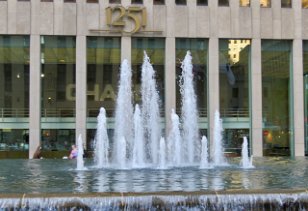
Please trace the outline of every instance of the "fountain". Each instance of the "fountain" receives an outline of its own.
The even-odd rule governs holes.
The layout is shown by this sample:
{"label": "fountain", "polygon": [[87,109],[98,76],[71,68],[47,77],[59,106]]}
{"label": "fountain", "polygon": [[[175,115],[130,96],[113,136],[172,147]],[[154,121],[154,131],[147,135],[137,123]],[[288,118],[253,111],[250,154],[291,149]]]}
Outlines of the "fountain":
{"label": "fountain", "polygon": [[249,160],[248,151],[248,143],[247,138],[245,135],[243,138],[242,150],[242,154],[241,152],[242,157],[241,164],[242,168],[248,169],[249,168],[254,168],[253,164],[252,163],[252,158],[253,160],[252,155],[250,159]]}
{"label": "fountain", "polygon": [[223,130],[222,125],[222,120],[220,119],[220,115],[218,111],[216,110],[215,114],[214,131],[214,142],[213,146],[212,155],[213,165],[216,166],[223,166],[227,165],[226,160],[224,154],[224,150],[222,142],[222,134]]}
{"label": "fountain", "polygon": [[142,86],[141,90],[142,102],[133,109],[131,86],[131,70],[127,60],[122,63],[116,107],[115,118],[115,133],[112,144],[108,137],[106,123],[107,118],[105,109],[101,107],[97,120],[97,132],[95,138],[95,150],[94,163],[89,159],[84,159],[89,168],[84,167],[83,148],[81,136],[77,139],[78,149],[77,169],[73,167],[77,164],[72,160],[0,160],[0,209],[7,210],[140,210],[283,210],[308,210],[308,162],[307,158],[298,158],[294,160],[283,158],[255,158],[253,167],[252,160],[248,156],[247,138],[244,137],[242,149],[242,160],[239,166],[237,158],[228,163],[224,155],[222,135],[222,121],[219,116],[219,112],[215,111],[214,138],[210,154],[207,139],[204,135],[201,139],[198,134],[196,97],[193,89],[192,58],[188,51],[182,65],[183,72],[180,81],[182,101],[181,118],[177,115],[174,109],[171,110],[171,128],[166,138],[161,136],[161,130],[159,122],[159,101],[155,80],[155,73],[146,54],[142,68]]}
{"label": "fountain", "polygon": [[108,154],[109,146],[109,140],[107,132],[106,119],[106,112],[104,108],[100,108],[100,111],[97,120],[98,120],[96,136],[95,137],[95,154],[94,158],[97,164],[97,168],[101,168],[108,165],[109,157],[109,152]]}
{"label": "fountain", "polygon": [[76,170],[85,170],[88,168],[84,167],[84,162],[83,158],[84,154],[83,143],[82,139],[81,134],[80,134],[77,141],[77,147],[78,151],[77,158],[77,166]]}

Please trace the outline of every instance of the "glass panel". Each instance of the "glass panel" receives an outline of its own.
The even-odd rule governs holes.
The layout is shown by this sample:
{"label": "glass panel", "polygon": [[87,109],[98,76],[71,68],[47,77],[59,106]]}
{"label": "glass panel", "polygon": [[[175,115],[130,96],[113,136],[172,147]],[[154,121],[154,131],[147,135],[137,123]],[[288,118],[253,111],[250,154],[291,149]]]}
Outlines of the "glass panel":
{"label": "glass panel", "polygon": [[308,8],[308,0],[302,0],[302,8]]}
{"label": "glass panel", "polygon": [[43,151],[65,151],[70,150],[72,145],[75,144],[75,130],[73,129],[43,129],[42,132],[42,139],[41,146]]}
{"label": "glass panel", "polygon": [[132,0],[131,3],[134,4],[143,4],[143,0]]}
{"label": "glass panel", "polygon": [[229,6],[229,0],[218,0],[218,5],[221,6]]}
{"label": "glass panel", "polygon": [[187,5],[186,0],[175,0],[175,3],[178,5],[186,5],[186,3]]}
{"label": "glass panel", "polygon": [[76,48],[75,37],[67,36],[41,36],[41,103],[42,109],[41,118],[42,130],[41,132],[42,150],[49,150],[53,151],[70,149],[71,142],[75,143],[75,137],[73,137],[76,129],[69,129],[64,131],[69,131],[69,137],[62,137],[63,122],[65,122],[65,128],[70,127],[69,124],[74,124],[75,110],[75,76],[76,54]]}
{"label": "glass panel", "polygon": [[291,41],[266,40],[262,40],[262,104],[263,126],[263,148],[265,156],[286,156],[290,155],[290,142],[292,133],[290,124],[292,116],[290,115],[291,109],[290,95],[291,89],[290,85],[291,59]]}
{"label": "glass panel", "polygon": [[153,4],[154,2],[154,5],[164,5],[165,4],[165,0],[154,0]]}
{"label": "glass panel", "polygon": [[284,8],[291,8],[292,6],[292,0],[281,0],[281,7]]}
{"label": "glass panel", "polygon": [[109,3],[114,3],[121,4],[121,0],[109,0]]}
{"label": "glass panel", "polygon": [[181,114],[181,99],[179,83],[180,77],[182,72],[181,65],[183,61],[188,50],[191,52],[192,58],[194,78],[195,91],[197,98],[197,107],[199,111],[199,117],[207,117],[207,100],[208,84],[207,80],[208,50],[208,41],[204,39],[195,39],[177,38],[176,41],[176,85],[177,83],[176,90],[176,110],[177,114]]}
{"label": "glass panel", "polygon": [[0,117],[29,117],[29,55],[29,36],[10,36],[4,35],[0,37],[0,88]]}
{"label": "glass panel", "polygon": [[219,79],[220,107],[220,111],[221,117],[249,117],[249,71],[250,49],[251,44],[250,40],[233,40],[221,39],[219,42]]}
{"label": "glass panel", "polygon": [[75,54],[75,37],[55,36],[41,36],[41,72],[42,94],[42,117],[74,117],[75,115]]}
{"label": "glass panel", "polygon": [[28,129],[0,129],[0,151],[28,151],[29,147],[29,133]]}
{"label": "glass panel", "polygon": [[200,6],[207,6],[208,4],[208,0],[197,0],[197,5]]}
{"label": "glass panel", "polygon": [[305,153],[307,157],[308,155],[308,41],[304,41],[303,44],[303,62],[304,80],[304,100],[305,120]]}
{"label": "glass panel", "polygon": [[87,102],[88,110],[87,117],[97,117],[100,107],[105,107],[108,118],[114,115],[115,108],[115,104],[118,82],[118,78],[119,70],[121,62],[120,46],[121,46],[119,37],[88,37],[87,40]]}
{"label": "glass panel", "polygon": [[135,104],[140,104],[141,98],[140,94],[141,82],[141,69],[145,50],[154,69],[156,76],[156,87],[159,93],[161,113],[163,117],[164,115],[163,107],[164,103],[164,96],[165,92],[164,87],[165,87],[164,83],[165,63],[165,38],[132,38],[132,69],[133,73],[132,78],[132,82],[135,95],[134,100]]}
{"label": "glass panel", "polygon": [[224,146],[225,150],[225,155],[229,157],[234,157],[241,156],[242,146],[244,136],[245,137],[247,137],[248,147],[248,152],[251,152],[251,150],[249,138],[249,129],[225,129],[224,132],[224,136],[223,140],[225,140]]}
{"label": "glass panel", "polygon": [[243,7],[249,7],[250,5],[250,0],[240,0],[240,6]]}
{"label": "glass panel", "polygon": [[260,0],[260,6],[263,7],[271,7],[271,0]]}

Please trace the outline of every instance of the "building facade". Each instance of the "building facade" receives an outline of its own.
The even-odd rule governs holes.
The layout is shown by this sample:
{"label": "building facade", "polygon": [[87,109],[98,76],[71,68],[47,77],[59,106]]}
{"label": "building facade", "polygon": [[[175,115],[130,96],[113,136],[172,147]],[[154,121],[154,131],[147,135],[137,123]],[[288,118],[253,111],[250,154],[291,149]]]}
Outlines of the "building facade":
{"label": "building facade", "polygon": [[115,103],[121,62],[125,59],[129,59],[133,72],[132,78],[134,97],[134,104],[140,102],[140,77],[144,50],[150,58],[156,73],[157,88],[160,94],[162,127],[167,135],[171,124],[170,115],[172,107],[180,114],[181,101],[179,83],[181,71],[181,62],[189,49],[192,55],[194,78],[198,109],[200,134],[206,135],[212,144],[215,111],[219,111],[223,121],[225,153],[239,156],[243,137],[248,137],[250,145],[250,153],[256,156],[305,156],[308,152],[308,1],[304,0],[281,1],[257,0],[137,0],[30,0],[1,0],[0,5],[0,158],[23,157],[33,158],[36,148],[41,147],[46,156],[59,156],[67,152],[81,133],[87,150],[92,151],[99,109],[102,105],[107,111],[109,136],[113,136]]}

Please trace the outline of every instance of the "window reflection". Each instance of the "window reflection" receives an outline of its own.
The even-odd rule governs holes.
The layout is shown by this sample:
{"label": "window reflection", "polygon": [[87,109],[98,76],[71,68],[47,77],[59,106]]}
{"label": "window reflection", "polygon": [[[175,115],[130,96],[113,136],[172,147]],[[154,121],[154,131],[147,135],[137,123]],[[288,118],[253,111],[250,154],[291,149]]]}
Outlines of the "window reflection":
{"label": "window reflection", "polygon": [[117,91],[118,81],[118,77],[121,60],[120,49],[120,37],[88,37],[87,40],[87,108],[87,117],[97,117],[100,107],[105,107],[107,114],[110,117],[114,115],[116,95]]}
{"label": "window reflection", "polygon": [[197,5],[200,6],[207,6],[208,4],[208,0],[197,0]]}
{"label": "window reflection", "polygon": [[187,4],[186,0],[175,0],[175,3],[178,5],[186,5]]}
{"label": "window reflection", "polygon": [[271,7],[271,0],[260,0],[260,6],[263,7]]}
{"label": "window reflection", "polygon": [[[76,46],[75,37],[69,36],[41,36],[41,105],[42,109],[41,116],[41,145],[43,151],[61,151],[69,150],[71,145],[75,142],[75,133],[74,124],[75,110],[75,86]],[[65,122],[66,127],[71,128],[73,129],[63,129],[62,122]]]}
{"label": "window reflection", "polygon": [[308,0],[302,0],[302,8],[308,8]]}
{"label": "window reflection", "polygon": [[29,50],[30,41],[29,40],[29,36],[18,36],[0,35],[0,84],[4,87],[0,91],[0,101],[1,117],[29,117],[29,61],[30,57]]}
{"label": "window reflection", "polygon": [[180,77],[182,73],[181,64],[185,57],[188,50],[191,52],[192,58],[194,79],[195,91],[197,98],[197,105],[199,112],[199,116],[203,117],[207,117],[207,94],[208,90],[207,71],[208,60],[207,62],[208,52],[208,44],[207,40],[203,39],[193,39],[177,38],[176,41],[176,108],[177,114],[181,114],[181,99],[179,83]]}
{"label": "window reflection", "polygon": [[250,5],[250,0],[240,0],[240,6],[243,7],[249,7]]}
{"label": "window reflection", "polygon": [[219,41],[219,79],[220,107],[220,113],[222,117],[249,117],[249,71],[250,49],[250,40],[231,40],[223,39]]}
{"label": "window reflection", "polygon": [[284,8],[291,8],[292,6],[292,0],[281,0],[281,7]]}
{"label": "window reflection", "polygon": [[229,0],[218,0],[218,5],[221,6],[229,6]]}
{"label": "window reflection", "polygon": [[263,150],[265,156],[277,156],[290,155],[290,146],[291,132],[290,119],[291,103],[289,94],[291,90],[290,84],[291,50],[291,41],[273,40],[262,40],[262,105],[263,127]]}

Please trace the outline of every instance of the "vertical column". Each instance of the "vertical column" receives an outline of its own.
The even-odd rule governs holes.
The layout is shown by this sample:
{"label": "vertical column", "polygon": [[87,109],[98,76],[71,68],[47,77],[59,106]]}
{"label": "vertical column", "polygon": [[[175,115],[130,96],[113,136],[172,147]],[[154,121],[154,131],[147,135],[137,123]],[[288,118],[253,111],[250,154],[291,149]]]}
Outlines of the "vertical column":
{"label": "vertical column", "polygon": [[127,37],[123,36],[121,38],[121,60],[122,62],[125,58],[126,59],[130,62],[131,62],[131,47],[132,49],[131,42],[131,37]]}
{"label": "vertical column", "polygon": [[30,38],[30,97],[30,103],[29,107],[30,111],[29,122],[29,158],[32,159],[34,154],[36,150],[40,145],[41,129],[40,119],[41,109],[41,101],[40,103],[41,95],[41,84],[40,79],[41,81],[40,72],[40,35],[31,35]]}
{"label": "vertical column", "polygon": [[78,35],[76,38],[76,124],[76,142],[78,139],[78,135],[79,137],[80,133],[84,142],[86,139],[86,111],[87,107],[86,100],[87,100],[86,95],[87,86],[86,81],[86,49],[86,36],[82,35]]}
{"label": "vertical column", "polygon": [[293,120],[294,128],[294,155],[297,156],[304,156],[305,154],[305,146],[304,139],[305,141],[304,128],[304,101],[303,96],[304,98],[303,88],[304,90],[303,79],[303,44],[301,39],[297,39],[293,40],[293,73],[293,103],[293,112],[294,122]]}
{"label": "vertical column", "polygon": [[176,108],[176,79],[175,48],[176,48],[175,43],[175,39],[173,36],[172,38],[168,37],[166,38],[165,59],[165,109],[166,129],[166,134],[169,134],[168,133],[171,128],[171,109]]}
{"label": "vertical column", "polygon": [[304,88],[303,79],[304,81],[303,74],[303,52],[302,29],[302,8],[301,1],[293,1],[294,19],[294,35],[295,39],[293,41],[293,86],[294,84],[293,91],[293,104],[294,122],[293,120],[294,126],[294,151],[295,149],[294,156],[305,156],[305,140],[304,111]]}
{"label": "vertical column", "polygon": [[262,85],[261,50],[261,39],[252,39],[251,52],[251,72],[250,76],[251,88],[250,96],[251,116],[251,125],[252,147],[252,153],[255,157],[259,157],[263,156],[263,136],[262,129],[263,131],[262,124]]}
{"label": "vertical column", "polygon": [[213,133],[215,118],[215,110],[219,111],[219,39],[215,37],[209,39],[209,61],[208,82],[208,90],[209,88],[208,95],[209,108],[208,110],[209,128],[208,135],[210,138],[210,146],[213,146],[214,135]]}

